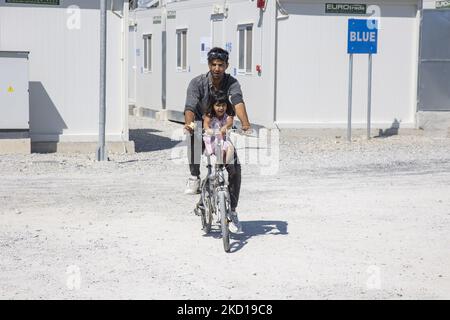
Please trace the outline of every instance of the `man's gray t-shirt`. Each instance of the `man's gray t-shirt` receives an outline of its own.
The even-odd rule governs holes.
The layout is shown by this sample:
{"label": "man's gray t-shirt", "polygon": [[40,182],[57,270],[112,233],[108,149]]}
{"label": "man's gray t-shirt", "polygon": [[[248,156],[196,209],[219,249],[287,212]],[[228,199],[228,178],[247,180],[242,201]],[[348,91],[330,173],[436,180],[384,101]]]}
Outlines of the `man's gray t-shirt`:
{"label": "man's gray t-shirt", "polygon": [[[186,102],[184,111],[191,110],[195,115],[195,120],[198,121],[202,120],[202,116],[206,113],[209,104],[211,100],[211,94],[219,92],[214,89],[210,75],[210,71],[192,79],[187,89]],[[225,73],[221,83],[221,86],[219,90],[227,95],[233,107],[238,104],[244,102],[240,84],[235,78],[230,75]]]}

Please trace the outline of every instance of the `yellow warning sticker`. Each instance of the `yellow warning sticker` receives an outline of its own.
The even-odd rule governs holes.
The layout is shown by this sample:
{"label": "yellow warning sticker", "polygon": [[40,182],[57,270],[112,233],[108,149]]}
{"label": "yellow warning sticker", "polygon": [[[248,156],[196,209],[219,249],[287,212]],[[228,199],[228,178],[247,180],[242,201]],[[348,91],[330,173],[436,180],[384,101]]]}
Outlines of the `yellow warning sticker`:
{"label": "yellow warning sticker", "polygon": [[7,90],[9,93],[13,93],[14,92],[14,88],[11,86],[9,86]]}

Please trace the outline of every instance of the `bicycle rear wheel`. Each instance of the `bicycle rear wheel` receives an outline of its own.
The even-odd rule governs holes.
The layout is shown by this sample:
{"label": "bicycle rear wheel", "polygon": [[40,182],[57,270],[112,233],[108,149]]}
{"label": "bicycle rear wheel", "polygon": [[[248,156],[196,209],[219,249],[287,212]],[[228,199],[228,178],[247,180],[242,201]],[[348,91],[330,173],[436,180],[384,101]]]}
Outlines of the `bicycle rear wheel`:
{"label": "bicycle rear wheel", "polygon": [[230,250],[230,245],[229,222],[228,217],[226,209],[225,197],[225,193],[223,192],[219,192],[219,197],[218,201],[219,209],[221,220],[221,224],[222,236],[223,244],[225,252],[229,252]]}

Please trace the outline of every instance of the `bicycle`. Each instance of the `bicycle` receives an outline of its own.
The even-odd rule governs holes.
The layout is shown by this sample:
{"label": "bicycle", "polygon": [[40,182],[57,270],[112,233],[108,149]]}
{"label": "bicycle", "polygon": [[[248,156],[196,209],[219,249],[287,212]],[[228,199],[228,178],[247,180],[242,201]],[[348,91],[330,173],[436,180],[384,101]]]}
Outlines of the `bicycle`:
{"label": "bicycle", "polygon": [[[213,218],[215,218],[216,223],[220,224],[223,244],[225,252],[230,252],[230,237],[229,224],[231,221],[231,201],[227,183],[225,177],[225,166],[222,154],[223,139],[218,139],[215,150],[215,155],[216,161],[214,167],[214,172],[211,160],[211,155],[206,152],[207,166],[207,174],[201,183],[201,197],[195,209],[196,214],[201,216],[202,230],[207,235],[211,230]],[[220,134],[220,130],[209,130],[209,133],[203,133],[203,136],[208,136]],[[228,142],[229,140],[229,133],[232,132],[240,133],[235,128],[227,131]]]}

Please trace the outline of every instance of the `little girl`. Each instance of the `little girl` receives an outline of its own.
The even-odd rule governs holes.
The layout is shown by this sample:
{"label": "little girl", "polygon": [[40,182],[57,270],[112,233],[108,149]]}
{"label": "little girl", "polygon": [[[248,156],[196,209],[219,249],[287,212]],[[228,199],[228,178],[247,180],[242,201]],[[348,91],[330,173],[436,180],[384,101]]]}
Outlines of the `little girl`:
{"label": "little girl", "polygon": [[[226,140],[226,131],[232,127],[234,118],[232,114],[234,114],[232,107],[226,96],[216,98],[210,105],[205,115],[204,114],[203,128],[208,135],[204,137],[205,148],[209,155],[214,155],[215,153],[217,143],[220,139],[223,143],[222,145],[223,159],[225,164],[231,164],[233,161],[234,149],[231,143]],[[214,135],[210,135],[212,130],[220,131],[220,133]]]}

